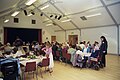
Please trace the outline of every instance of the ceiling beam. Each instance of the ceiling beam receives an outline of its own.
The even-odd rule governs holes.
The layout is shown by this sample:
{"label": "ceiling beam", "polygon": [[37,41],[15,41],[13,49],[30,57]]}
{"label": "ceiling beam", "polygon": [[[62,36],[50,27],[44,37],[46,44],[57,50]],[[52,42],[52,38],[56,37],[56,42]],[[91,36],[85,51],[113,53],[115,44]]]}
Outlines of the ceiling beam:
{"label": "ceiling beam", "polygon": [[[109,25],[105,25],[95,26],[89,27],[79,28],[80,30],[82,29],[86,29],[99,28],[104,27],[108,27],[117,26],[115,24],[111,24]],[[72,28],[74,29],[68,29],[65,31],[76,30],[77,30],[77,28]],[[55,32],[58,32],[63,30],[55,30]],[[120,24],[119,23],[119,25],[120,25]]]}
{"label": "ceiling beam", "polygon": [[[44,15],[54,23],[57,24],[58,27],[64,31],[65,31],[62,27],[53,20],[43,12]],[[42,12],[40,9],[33,4],[34,7],[40,12]]]}
{"label": "ceiling beam", "polygon": [[117,2],[106,5],[108,7],[114,5],[120,4],[120,1]]}
{"label": "ceiling beam", "polygon": [[118,23],[117,22],[110,11],[107,6],[104,2],[103,0],[100,0],[102,4],[111,18],[116,25],[117,27],[118,25]]}
{"label": "ceiling beam", "polygon": [[[33,9],[33,11],[38,8],[48,3],[50,1],[46,1],[46,2],[37,6]],[[33,6],[34,8],[35,3]]]}
{"label": "ceiling beam", "polygon": [[[105,6],[98,6],[96,7],[90,8],[83,11],[77,12],[75,13],[71,13],[64,16],[66,16],[75,15],[83,13],[96,9],[103,8]],[[106,5],[107,7],[112,6],[118,4],[120,4],[120,0],[119,2],[117,2]]]}
{"label": "ceiling beam", "polygon": [[[54,2],[53,4],[50,0],[49,3],[53,6],[64,16],[66,15],[55,5],[54,6]],[[70,22],[78,29],[80,28],[71,20]],[[69,19],[68,16],[67,19]]]}
{"label": "ceiling beam", "polygon": [[[98,6],[96,7],[87,9],[83,11],[78,12],[65,15],[63,16],[68,16],[80,14],[90,11],[96,9],[103,8],[103,6]],[[115,5],[120,4],[120,1],[106,5],[107,7]],[[45,20],[47,21],[43,21],[46,22],[50,20]],[[63,13],[63,12],[62,11],[62,13]],[[74,26],[75,26],[75,25],[74,24]]]}

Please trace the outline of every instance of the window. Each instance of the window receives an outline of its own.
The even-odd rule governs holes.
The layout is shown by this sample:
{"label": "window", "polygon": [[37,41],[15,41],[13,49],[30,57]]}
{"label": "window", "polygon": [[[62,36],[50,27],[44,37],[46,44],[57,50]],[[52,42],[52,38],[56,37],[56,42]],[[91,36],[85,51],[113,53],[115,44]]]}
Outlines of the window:
{"label": "window", "polygon": [[14,23],[19,23],[19,18],[14,18]]}
{"label": "window", "polygon": [[32,20],[32,24],[36,24],[36,20]]}

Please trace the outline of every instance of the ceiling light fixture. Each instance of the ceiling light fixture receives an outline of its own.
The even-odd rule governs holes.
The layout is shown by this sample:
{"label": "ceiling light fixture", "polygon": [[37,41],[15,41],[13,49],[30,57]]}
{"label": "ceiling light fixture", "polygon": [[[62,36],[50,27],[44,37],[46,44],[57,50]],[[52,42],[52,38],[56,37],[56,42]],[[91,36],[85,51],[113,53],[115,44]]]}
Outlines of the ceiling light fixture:
{"label": "ceiling light fixture", "polygon": [[39,9],[42,10],[43,10],[49,7],[49,5],[47,5],[45,6]]}
{"label": "ceiling light fixture", "polygon": [[36,14],[32,11],[31,14],[34,15]]}
{"label": "ceiling light fixture", "polygon": [[29,5],[33,4],[36,0],[29,0],[24,4]]}
{"label": "ceiling light fixture", "polygon": [[61,14],[58,18],[58,20],[60,20],[62,16]]}
{"label": "ceiling light fixture", "polygon": [[57,19],[57,15],[56,14],[55,19]]}
{"label": "ceiling light fixture", "polygon": [[39,15],[42,16],[43,16],[43,12]]}
{"label": "ceiling light fixture", "polygon": [[28,11],[24,10],[24,13],[27,17],[27,12]]}
{"label": "ceiling light fixture", "polygon": [[31,16],[33,14],[30,14],[26,16]]}
{"label": "ceiling light fixture", "polygon": [[53,15],[50,15],[50,17],[53,17]]}
{"label": "ceiling light fixture", "polygon": [[84,17],[90,18],[88,17],[93,17],[103,15],[100,13],[96,13],[98,14],[94,14],[86,16]]}
{"label": "ceiling light fixture", "polygon": [[63,22],[67,22],[71,21],[71,19],[67,19],[67,20],[60,21]]}
{"label": "ceiling light fixture", "polygon": [[20,11],[16,11],[10,16],[15,16],[19,14]]}
{"label": "ceiling light fixture", "polygon": [[6,23],[10,20],[8,19],[7,19],[3,22]]}
{"label": "ceiling light fixture", "polygon": [[45,25],[47,26],[50,26],[54,24],[51,23],[49,24]]}

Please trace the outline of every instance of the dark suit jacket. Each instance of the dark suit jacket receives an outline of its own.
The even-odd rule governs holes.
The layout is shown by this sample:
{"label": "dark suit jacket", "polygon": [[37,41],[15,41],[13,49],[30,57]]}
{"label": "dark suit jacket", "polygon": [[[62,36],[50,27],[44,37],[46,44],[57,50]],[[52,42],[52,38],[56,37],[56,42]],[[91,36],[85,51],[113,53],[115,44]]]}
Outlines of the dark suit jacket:
{"label": "dark suit jacket", "polygon": [[[106,54],[107,54],[107,52],[108,44],[106,40],[105,42],[103,41],[100,46],[100,52]],[[105,52],[106,53],[103,52],[104,50]]]}

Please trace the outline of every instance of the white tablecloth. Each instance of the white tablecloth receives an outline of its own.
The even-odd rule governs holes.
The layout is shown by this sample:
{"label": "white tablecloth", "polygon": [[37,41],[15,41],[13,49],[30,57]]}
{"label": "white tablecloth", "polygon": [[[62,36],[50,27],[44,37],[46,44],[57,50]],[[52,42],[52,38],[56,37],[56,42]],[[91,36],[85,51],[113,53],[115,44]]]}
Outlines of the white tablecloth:
{"label": "white tablecloth", "polygon": [[35,59],[22,58],[20,58],[20,64],[24,65],[25,67],[26,65],[26,63],[29,62],[36,62],[37,65],[40,61],[41,63],[43,59],[47,57],[39,57]]}

